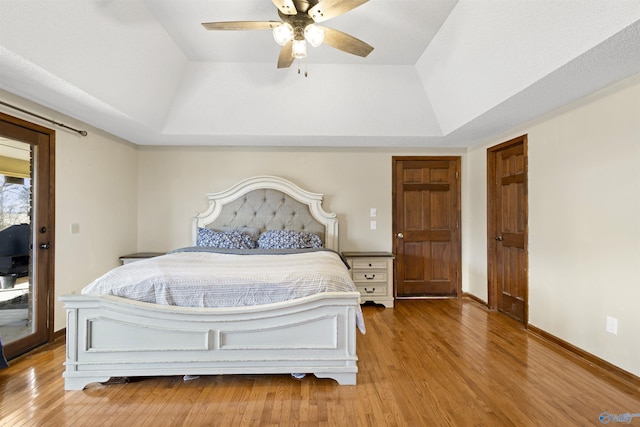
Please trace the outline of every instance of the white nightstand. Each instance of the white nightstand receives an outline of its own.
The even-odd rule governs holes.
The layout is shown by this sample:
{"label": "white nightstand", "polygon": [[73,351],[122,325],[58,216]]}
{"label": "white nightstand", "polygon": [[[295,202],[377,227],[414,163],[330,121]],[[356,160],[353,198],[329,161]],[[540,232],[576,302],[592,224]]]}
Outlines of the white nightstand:
{"label": "white nightstand", "polygon": [[350,273],[353,280],[361,294],[361,303],[369,301],[383,305],[388,308],[394,307],[393,278],[393,264],[394,254],[386,252],[342,252],[343,256],[351,267]]}
{"label": "white nightstand", "polygon": [[166,254],[165,253],[155,252],[138,252],[140,253],[135,253],[123,256],[122,255],[119,259],[123,265],[127,264],[144,259],[150,258]]}

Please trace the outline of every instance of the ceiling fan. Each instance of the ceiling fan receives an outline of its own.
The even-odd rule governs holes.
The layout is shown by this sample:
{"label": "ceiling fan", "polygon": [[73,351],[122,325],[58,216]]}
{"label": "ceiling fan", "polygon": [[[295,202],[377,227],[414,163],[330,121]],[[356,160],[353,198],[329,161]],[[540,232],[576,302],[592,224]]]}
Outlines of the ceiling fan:
{"label": "ceiling fan", "polygon": [[357,56],[366,57],[374,48],[368,44],[346,33],[316,24],[341,15],[367,2],[369,0],[272,0],[278,11],[281,21],[238,21],[201,23],[208,30],[272,30],[276,42],[282,46],[278,60],[278,68],[289,68],[295,59],[306,57],[306,41],[315,47],[323,43],[332,47]]}

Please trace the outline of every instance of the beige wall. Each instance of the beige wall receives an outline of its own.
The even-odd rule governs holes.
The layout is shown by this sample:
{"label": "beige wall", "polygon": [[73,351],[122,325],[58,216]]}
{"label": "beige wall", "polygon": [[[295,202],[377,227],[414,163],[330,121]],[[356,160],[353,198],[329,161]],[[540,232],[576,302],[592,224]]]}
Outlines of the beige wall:
{"label": "beige wall", "polygon": [[[543,119],[470,150],[467,157],[465,228],[465,290],[486,300],[487,293],[486,246],[486,148],[500,143],[522,134],[528,134],[529,152],[529,323],[634,374],[640,375],[640,211],[640,76],[635,76]],[[618,318],[618,335],[606,333],[606,315]]]}
{"label": "beige wall", "polygon": [[[56,300],[59,296],[79,290],[100,275],[119,264],[118,256],[136,251],[137,203],[137,150],[132,144],[121,141],[93,129],[88,129],[89,135],[85,138],[79,139],[57,131],[56,164],[56,263],[55,286],[56,291],[55,330],[66,327],[66,317],[62,304]],[[80,233],[71,235],[71,223],[79,223]]]}
{"label": "beige wall", "polygon": [[[393,155],[462,155],[464,150],[446,150],[320,149],[239,149],[206,147],[142,147],[140,151],[140,168],[138,245],[140,250],[147,251],[166,250],[191,244],[191,217],[207,208],[205,194],[225,190],[242,179],[257,175],[276,175],[289,179],[306,190],[325,194],[324,209],[338,213],[341,250],[359,250],[390,251],[392,247],[391,212],[391,160]],[[370,230],[370,208],[377,208],[377,230]]]}

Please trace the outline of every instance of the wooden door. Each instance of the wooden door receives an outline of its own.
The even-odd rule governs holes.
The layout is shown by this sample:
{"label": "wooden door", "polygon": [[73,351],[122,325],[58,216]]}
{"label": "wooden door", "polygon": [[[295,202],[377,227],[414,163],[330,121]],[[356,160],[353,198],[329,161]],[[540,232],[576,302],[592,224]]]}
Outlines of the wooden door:
{"label": "wooden door", "polygon": [[461,250],[460,227],[460,157],[393,157],[393,223],[395,263],[395,298],[438,297],[460,297],[460,256]]}
{"label": "wooden door", "polygon": [[[55,231],[54,214],[55,210],[54,203],[55,188],[54,183],[54,169],[55,135],[54,131],[8,115],[0,113],[0,138],[3,145],[25,153],[23,161],[27,163],[26,185],[28,209],[26,217],[19,221],[29,225],[29,266],[27,275],[9,289],[1,289],[2,294],[12,294],[24,290],[26,297],[25,308],[22,302],[14,309],[13,305],[5,305],[13,312],[24,312],[24,322],[12,322],[0,325],[0,330],[5,329],[2,335],[5,355],[10,358],[47,342],[53,338],[54,274],[54,263],[53,252]],[[17,157],[9,160],[19,160]]]}
{"label": "wooden door", "polygon": [[489,285],[489,306],[502,312],[526,324],[527,320],[527,297],[528,293],[527,262],[527,141],[526,135],[488,149],[488,263]]}

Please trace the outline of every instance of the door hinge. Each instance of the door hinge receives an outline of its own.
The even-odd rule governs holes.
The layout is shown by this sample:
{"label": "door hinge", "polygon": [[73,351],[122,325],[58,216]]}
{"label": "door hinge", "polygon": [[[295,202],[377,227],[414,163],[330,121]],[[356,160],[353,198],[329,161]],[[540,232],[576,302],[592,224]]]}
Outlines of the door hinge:
{"label": "door hinge", "polygon": [[456,171],[455,176],[456,179],[460,178],[459,177],[459,173],[460,172]]}

